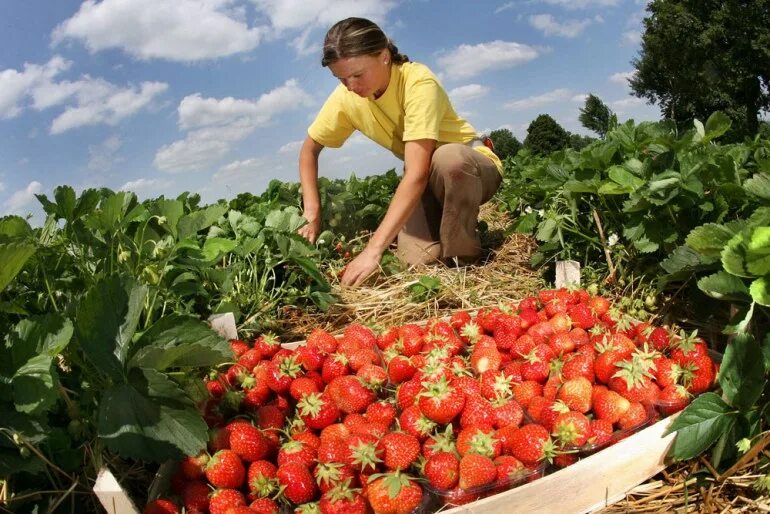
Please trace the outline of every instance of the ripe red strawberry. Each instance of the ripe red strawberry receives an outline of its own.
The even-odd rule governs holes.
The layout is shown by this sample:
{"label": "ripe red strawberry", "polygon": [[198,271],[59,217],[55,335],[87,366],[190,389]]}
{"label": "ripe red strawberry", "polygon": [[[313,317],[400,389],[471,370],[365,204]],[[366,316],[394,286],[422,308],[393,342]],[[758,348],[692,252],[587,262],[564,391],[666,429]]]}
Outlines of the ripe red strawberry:
{"label": "ripe red strawberry", "polygon": [[353,372],[357,372],[366,365],[379,365],[381,359],[380,358],[378,353],[372,348],[364,348],[352,352],[349,356],[349,366]]}
{"label": "ripe red strawberry", "polygon": [[671,340],[669,332],[666,328],[662,327],[654,327],[651,331],[648,337],[649,344],[655,349],[662,352],[668,350],[671,344]]}
{"label": "ripe red strawberry", "polygon": [[406,324],[399,327],[399,339],[397,344],[401,350],[401,353],[406,356],[412,356],[417,354],[421,351],[425,334],[424,330],[419,325],[413,324]]}
{"label": "ripe red strawberry", "polygon": [[519,479],[526,469],[520,461],[511,455],[501,455],[494,460],[497,472],[497,483],[502,486],[510,485],[512,481]]}
{"label": "ripe red strawberry", "polygon": [[261,355],[266,359],[272,358],[281,348],[279,339],[273,334],[267,333],[258,337],[255,341],[253,347],[260,351]]}
{"label": "ripe red strawberry", "polygon": [[611,422],[601,419],[594,419],[590,421],[591,429],[591,435],[588,442],[595,447],[602,446],[611,440],[613,433],[613,426]]}
{"label": "ripe red strawberry", "polygon": [[513,393],[516,400],[523,408],[527,408],[527,407],[532,399],[537,396],[542,396],[543,390],[542,384],[531,380],[527,380],[513,385]]}
{"label": "ripe red strawberry", "polygon": [[697,395],[707,391],[713,386],[716,376],[716,368],[710,356],[706,354],[702,354],[688,359],[685,363],[681,365],[682,383],[690,394]]}
{"label": "ripe red strawberry", "polygon": [[254,367],[260,363],[262,359],[262,355],[258,349],[252,348],[243,353],[238,359],[237,363],[242,366],[248,371],[251,371]]}
{"label": "ripe red strawberry", "polygon": [[276,474],[279,483],[283,488],[283,496],[290,501],[296,504],[300,504],[314,500],[318,493],[318,489],[311,473],[307,467],[297,462],[291,462],[278,467]]}
{"label": "ripe red strawberry", "polygon": [[291,384],[289,392],[292,398],[299,401],[305,396],[311,393],[318,393],[320,389],[314,380],[306,376],[301,376],[294,379]]}
{"label": "ripe red strawberry", "polygon": [[453,488],[457,485],[459,478],[459,462],[457,458],[453,453],[443,451],[434,453],[426,460],[423,471],[424,475],[432,487],[445,490]]}
{"label": "ripe red strawberry", "polygon": [[594,312],[588,304],[580,303],[570,306],[568,312],[574,326],[586,330],[591,329],[598,321]]}
{"label": "ripe red strawberry", "polygon": [[591,434],[590,429],[590,421],[584,414],[574,411],[569,411],[558,415],[553,425],[552,433],[561,446],[583,446],[588,440]]}
{"label": "ripe red strawberry", "polygon": [[319,349],[322,354],[330,354],[336,351],[338,344],[337,339],[332,335],[326,331],[320,328],[314,328],[307,337],[306,342],[306,346],[313,347]]}
{"label": "ripe red strawberry", "polygon": [[580,376],[584,377],[593,383],[595,378],[594,369],[594,358],[592,355],[584,353],[573,353],[566,358],[562,367],[561,372],[564,379],[572,379]]}
{"label": "ripe red strawberry", "polygon": [[470,314],[466,311],[455,311],[450,317],[449,323],[459,334],[466,325],[471,322],[471,318]]}
{"label": "ripe red strawberry", "polygon": [[527,408],[527,414],[532,420],[543,425],[550,433],[554,422],[561,410],[569,410],[561,401],[560,405],[564,406],[563,409],[559,408],[554,400],[551,400],[541,396],[537,396],[532,399]]}
{"label": "ripe red strawberry", "polygon": [[602,419],[614,424],[618,422],[623,417],[630,407],[630,402],[615,391],[605,390],[596,392],[593,396],[593,411],[598,419]]}
{"label": "ripe red strawberry", "polygon": [[521,370],[523,380],[531,380],[542,383],[546,381],[550,372],[550,364],[555,355],[551,347],[546,344],[541,343],[536,345],[528,354],[523,357],[524,361]]}
{"label": "ripe red strawberry", "polygon": [[374,422],[381,424],[386,427],[390,427],[395,419],[397,412],[395,405],[389,401],[378,401],[369,405],[366,410],[365,415],[368,420]]}
{"label": "ripe red strawberry", "polygon": [[648,420],[649,414],[647,408],[639,402],[630,402],[628,410],[623,415],[618,422],[618,425],[621,429],[626,430],[635,428],[641,425]]}
{"label": "ripe red strawberry", "polygon": [[369,511],[367,502],[360,490],[350,488],[349,484],[341,484],[323,494],[319,503],[319,507],[321,514],[365,514]]}
{"label": "ripe red strawberry", "polygon": [[418,396],[422,390],[423,386],[419,381],[413,379],[399,385],[396,391],[396,399],[398,407],[403,410],[414,404],[418,401]]}
{"label": "ripe red strawberry", "polygon": [[357,369],[356,376],[361,379],[366,387],[373,390],[378,391],[382,390],[386,385],[388,378],[386,370],[379,365],[371,364],[366,364]]}
{"label": "ripe red strawberry", "polygon": [[205,471],[205,467],[209,459],[208,453],[203,452],[196,456],[186,456],[180,464],[180,470],[185,477],[190,480],[194,480],[202,477]]}
{"label": "ripe red strawberry", "polygon": [[271,462],[267,460],[261,460],[250,463],[247,473],[247,487],[252,496],[257,497],[266,497],[271,496],[277,491],[278,487],[276,476],[277,467]]}
{"label": "ripe red strawberry", "polygon": [[665,388],[671,385],[678,383],[681,372],[680,367],[670,359],[664,356],[660,356],[654,359],[651,371],[655,380],[655,383],[661,388]]}
{"label": "ripe red strawberry", "polygon": [[590,381],[583,376],[579,376],[565,381],[562,385],[557,394],[557,398],[565,403],[569,409],[586,414],[591,408],[592,404],[592,385]]}
{"label": "ripe red strawberry", "polygon": [[317,448],[312,447],[301,440],[294,439],[290,439],[281,445],[276,460],[279,467],[292,462],[301,464],[310,469],[317,461]]}
{"label": "ripe red strawberry", "polygon": [[187,512],[206,511],[209,507],[209,496],[211,491],[206,483],[201,480],[192,480],[187,482],[182,491],[182,498],[183,504]]}
{"label": "ripe red strawberry", "polygon": [[419,396],[418,402],[421,410],[426,417],[438,423],[448,423],[461,413],[465,403],[465,394],[461,391],[448,383],[446,379],[442,379],[429,385]]}
{"label": "ripe red strawberry", "polygon": [[587,304],[597,317],[601,317],[606,314],[609,310],[611,305],[608,299],[601,296],[592,296],[587,302]]}
{"label": "ripe red strawberry", "polygon": [[519,427],[509,440],[510,449],[510,453],[525,465],[535,465],[545,459],[550,460],[554,454],[554,447],[547,429],[538,424],[530,424]]}
{"label": "ripe red strawberry", "polygon": [[297,404],[297,412],[302,420],[308,428],[319,431],[337,421],[339,417],[340,412],[335,403],[328,394],[315,392],[304,396]]}
{"label": "ripe red strawberry", "polygon": [[256,418],[258,426],[263,430],[276,429],[280,429],[283,427],[286,417],[283,411],[275,405],[265,405],[258,408],[256,412]]}
{"label": "ripe red strawberry", "polygon": [[335,378],[347,375],[351,372],[348,363],[348,359],[343,353],[333,353],[327,357],[323,364],[321,374],[324,381],[328,384]]}
{"label": "ripe red strawberry", "polygon": [[177,514],[182,511],[174,502],[168,499],[156,499],[146,505],[143,510],[143,514]]}
{"label": "ripe red strawberry", "polygon": [[685,408],[691,402],[691,396],[683,385],[670,384],[661,390],[656,404],[664,416],[668,416],[677,412]]}
{"label": "ripe red strawberry", "polygon": [[401,432],[391,432],[384,436],[376,446],[382,453],[382,459],[385,466],[391,470],[405,470],[415,461],[420,454],[421,447],[418,439],[409,434]]}
{"label": "ripe red strawberry", "polygon": [[456,446],[457,452],[462,456],[471,453],[477,453],[492,458],[497,457],[501,452],[502,446],[500,441],[495,437],[494,430],[490,429],[484,429],[480,427],[469,427],[460,431],[457,437]]}
{"label": "ripe red strawberry", "polygon": [[422,489],[409,475],[399,472],[393,472],[376,478],[367,485],[367,494],[370,505],[376,514],[409,514],[421,504],[423,495]]}
{"label": "ripe red strawberry", "polygon": [[328,385],[326,391],[334,402],[339,410],[344,413],[361,413],[365,411],[369,404],[373,403],[375,399],[374,393],[362,384],[359,378],[351,375],[347,375],[335,378]]}
{"label": "ripe red strawberry", "polygon": [[598,354],[594,361],[594,369],[596,380],[604,384],[608,384],[610,379],[619,369],[616,365],[625,358],[625,353],[613,350],[608,350]]}
{"label": "ripe red strawberry", "polygon": [[333,437],[322,438],[321,443],[317,451],[318,457],[318,461],[324,463],[341,463],[346,465],[350,465],[351,452],[347,440],[347,438]]}
{"label": "ripe red strawberry", "polygon": [[[229,514],[279,514],[280,509],[276,501],[270,498],[256,498],[248,507],[248,511],[238,512],[237,510]],[[239,507],[239,509],[243,509],[243,507]]]}
{"label": "ripe red strawberry", "polygon": [[459,466],[459,487],[464,490],[482,486],[493,483],[497,478],[497,470],[492,459],[486,456],[475,453],[468,453],[461,458]]}
{"label": "ripe red strawberry", "polygon": [[500,398],[493,400],[492,404],[494,409],[494,428],[500,428],[511,425],[518,426],[521,424],[523,417],[523,409],[513,397],[508,397],[506,398]]}
{"label": "ripe red strawberry", "polygon": [[502,361],[502,356],[495,346],[489,347],[482,346],[477,343],[471,355],[471,367],[479,374],[489,370],[496,371],[500,368]]}
{"label": "ripe red strawberry", "polygon": [[294,355],[297,363],[303,367],[306,371],[316,371],[321,369],[325,359],[323,351],[317,346],[311,346],[306,344],[297,348]]}
{"label": "ripe red strawberry", "polygon": [[238,359],[246,352],[250,349],[250,346],[244,341],[240,339],[229,339],[229,344],[235,358]]}
{"label": "ripe red strawberry", "polygon": [[233,426],[230,432],[230,449],[242,459],[247,462],[251,462],[265,458],[270,450],[270,443],[264,436],[261,430],[249,424],[240,423]]}
{"label": "ripe red strawberry", "polygon": [[399,422],[401,429],[413,436],[422,441],[426,439],[436,427],[436,423],[428,418],[424,416],[418,405],[412,405],[403,410],[399,418]]}
{"label": "ripe red strawberry", "polygon": [[313,473],[315,480],[319,487],[321,493],[325,493],[333,488],[337,485],[344,482],[353,483],[355,475],[354,471],[351,467],[341,463],[332,462],[328,463],[320,463],[314,468]]}
{"label": "ripe red strawberry", "polygon": [[460,425],[462,428],[477,427],[487,430],[491,430],[495,424],[495,410],[491,403],[486,399],[480,396],[467,396],[464,407],[460,417]]}
{"label": "ripe red strawberry", "polygon": [[244,482],[246,472],[240,457],[233,450],[221,450],[214,454],[208,463],[205,471],[206,477],[211,484],[218,488],[223,488],[238,489]]}
{"label": "ripe red strawberry", "polygon": [[246,505],[246,500],[243,494],[239,490],[225,488],[216,490],[210,498],[209,505],[209,510],[210,514],[228,514],[233,509]]}
{"label": "ripe red strawberry", "polygon": [[401,355],[395,355],[388,363],[387,370],[389,379],[392,383],[397,384],[410,380],[414,375],[417,370],[417,368],[413,365],[408,357]]}

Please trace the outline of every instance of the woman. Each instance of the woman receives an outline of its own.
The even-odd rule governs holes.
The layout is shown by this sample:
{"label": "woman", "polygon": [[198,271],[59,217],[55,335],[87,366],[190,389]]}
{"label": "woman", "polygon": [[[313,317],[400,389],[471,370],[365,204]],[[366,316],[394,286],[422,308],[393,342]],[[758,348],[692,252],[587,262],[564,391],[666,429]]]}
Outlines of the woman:
{"label": "woman", "polygon": [[478,259],[481,249],[476,230],[479,207],[493,196],[501,181],[502,165],[494,153],[481,142],[472,126],[456,114],[444,90],[427,66],[409,61],[373,22],[360,18],[349,18],[334,24],[325,37],[322,62],[341,83],[328,98],[308,130],[308,135],[300,151],[299,167],[306,224],[299,232],[313,243],[321,230],[320,199],[318,189],[318,156],[324,147],[340,147],[356,129],[404,160],[404,175],[397,188],[384,217],[363,251],[347,265],[341,281],[343,285],[357,285],[378,269],[381,255],[397,236],[398,257],[407,264]]}

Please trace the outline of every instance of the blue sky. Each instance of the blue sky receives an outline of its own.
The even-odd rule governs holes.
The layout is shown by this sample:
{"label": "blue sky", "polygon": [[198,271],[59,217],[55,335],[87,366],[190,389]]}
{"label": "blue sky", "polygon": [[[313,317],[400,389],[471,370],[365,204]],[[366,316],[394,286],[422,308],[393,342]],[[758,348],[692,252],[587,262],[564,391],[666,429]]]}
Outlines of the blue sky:
{"label": "blue sky", "polygon": [[[183,0],[25,0],[0,3],[0,197],[0,214],[30,214],[39,222],[41,210],[34,193],[50,193],[57,185],[69,184],[79,191],[89,187],[132,190],[141,198],[198,191],[206,203],[247,191],[259,194],[270,180],[298,181],[297,152],[311,120],[337,82],[328,70],[320,66],[320,48],[325,31],[335,22],[350,15],[375,19],[410,59],[426,64],[439,76],[456,108],[480,132],[507,127],[522,141],[531,120],[541,113],[549,113],[569,131],[586,134],[577,119],[586,93],[598,94],[622,119],[658,120],[659,109],[629,95],[627,80],[639,48],[645,0]],[[373,175],[402,165],[388,152],[357,134],[340,149],[325,149],[321,157],[321,176],[338,177]]]}

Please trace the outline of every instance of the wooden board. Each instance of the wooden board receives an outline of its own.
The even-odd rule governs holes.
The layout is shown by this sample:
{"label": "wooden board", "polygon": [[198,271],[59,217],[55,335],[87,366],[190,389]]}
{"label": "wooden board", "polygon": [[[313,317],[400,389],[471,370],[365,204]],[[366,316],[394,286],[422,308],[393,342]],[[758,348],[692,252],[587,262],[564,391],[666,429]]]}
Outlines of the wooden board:
{"label": "wooden board", "polygon": [[441,511],[445,514],[509,514],[514,513],[541,514],[577,514],[593,512],[623,499],[628,491],[655,475],[666,467],[665,458],[676,434],[663,435],[677,415],[673,415],[658,422],[616,444],[561,470],[511,490],[463,506]]}
{"label": "wooden board", "polygon": [[98,474],[93,490],[102,505],[109,514],[139,514],[139,511],[124,489],[121,487],[116,478],[107,467],[103,467]]}

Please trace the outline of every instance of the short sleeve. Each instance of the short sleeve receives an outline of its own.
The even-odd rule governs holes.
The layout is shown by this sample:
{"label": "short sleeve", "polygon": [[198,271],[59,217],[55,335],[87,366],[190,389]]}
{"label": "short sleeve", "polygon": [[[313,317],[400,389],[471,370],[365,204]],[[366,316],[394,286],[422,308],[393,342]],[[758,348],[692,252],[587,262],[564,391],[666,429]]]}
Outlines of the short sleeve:
{"label": "short sleeve", "polygon": [[347,114],[345,113],[343,100],[339,94],[339,89],[336,89],[327,99],[313,122],[308,129],[308,135],[316,142],[326,147],[337,148],[341,146],[350,136],[354,132],[355,128]]}
{"label": "short sleeve", "polygon": [[441,123],[449,104],[448,96],[439,83],[432,77],[419,79],[405,88],[404,103],[405,112],[403,141],[408,141],[420,139],[429,139],[438,140],[439,136]]}

